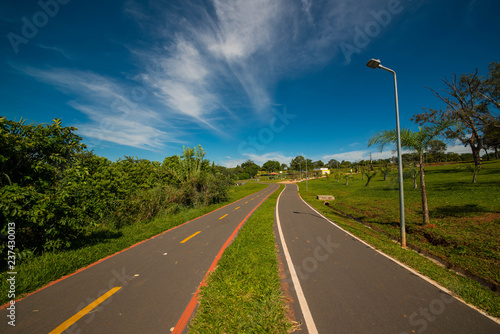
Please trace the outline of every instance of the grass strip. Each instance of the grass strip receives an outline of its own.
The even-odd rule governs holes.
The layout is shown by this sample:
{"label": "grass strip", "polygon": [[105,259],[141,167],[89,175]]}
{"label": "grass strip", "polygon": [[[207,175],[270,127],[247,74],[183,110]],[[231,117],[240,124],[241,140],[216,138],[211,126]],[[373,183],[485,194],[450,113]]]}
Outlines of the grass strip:
{"label": "grass strip", "polygon": [[[89,240],[89,245],[80,248],[57,252],[47,252],[39,256],[25,260],[16,264],[16,299],[21,297],[42,287],[49,283],[108,256],[116,253],[139,242],[150,238],[178,225],[196,218],[267,187],[266,184],[248,183],[243,186],[230,188],[228,201],[200,208],[194,208],[184,209],[175,214],[161,213],[152,220],[140,222],[127,226],[115,231],[106,230],[94,237],[94,240]],[[0,275],[0,291],[9,291],[9,283],[6,279],[11,276],[3,271]],[[0,294],[0,306],[9,301],[8,294]]]}
{"label": "grass strip", "polygon": [[[440,266],[434,262],[411,250],[405,250],[385,235],[379,233],[356,221],[349,219],[343,217],[324,205],[322,201],[317,200],[312,194],[308,194],[301,191],[302,198],[325,216],[333,221],[338,225],[371,245],[377,249],[405,264],[433,280],[454,293],[465,301],[483,310],[490,315],[495,317],[500,318],[500,297],[490,290],[486,289],[477,282],[473,280],[459,275],[447,269]],[[305,187],[302,184],[300,188]]]}
{"label": "grass strip", "polygon": [[206,286],[201,289],[199,297],[199,306],[196,314],[189,327],[189,333],[287,333],[292,326],[291,322],[285,317],[285,305],[280,288],[276,248],[273,230],[274,220],[274,209],[282,186],[274,193],[258,208],[245,224],[231,245],[227,248],[219,262],[217,268],[208,278]]}

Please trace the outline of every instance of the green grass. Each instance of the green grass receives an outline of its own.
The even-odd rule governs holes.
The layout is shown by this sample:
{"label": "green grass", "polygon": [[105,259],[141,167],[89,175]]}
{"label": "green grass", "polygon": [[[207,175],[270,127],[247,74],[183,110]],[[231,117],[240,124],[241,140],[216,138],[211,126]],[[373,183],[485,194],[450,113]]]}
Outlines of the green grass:
{"label": "green grass", "polygon": [[[405,183],[405,202],[407,225],[407,241],[475,274],[496,283],[500,282],[500,231],[499,227],[500,189],[500,162],[485,162],[476,185],[471,183],[472,175],[460,166],[443,166],[426,168],[426,180],[432,227],[421,226],[421,202],[420,191],[412,189],[411,182]],[[468,302],[482,308],[493,316],[500,317],[500,297],[473,280],[459,276],[412,251],[403,250],[390,239],[399,238],[399,216],[398,189],[388,181],[383,181],[381,175],[372,180],[369,187],[365,187],[360,175],[355,175],[346,187],[345,180],[338,183],[335,178],[314,180],[307,182],[309,191],[305,192],[305,183],[300,184],[301,196],[318,210],[343,227],[364,239],[379,249],[405,263],[451,290]],[[319,194],[336,196],[329,208],[315,197]],[[346,214],[362,220],[383,233],[377,232],[355,221],[344,218]]]}
{"label": "green grass", "polygon": [[287,333],[292,326],[291,322],[285,317],[285,306],[280,288],[275,241],[273,232],[274,212],[276,201],[282,187],[260,206],[245,224],[231,245],[227,248],[218,264],[217,269],[210,275],[206,286],[201,289],[197,313],[190,325],[189,333]]}
{"label": "green grass", "polygon": [[[229,201],[200,208],[183,209],[176,214],[161,213],[154,219],[124,227],[119,230],[106,230],[96,231],[89,236],[85,246],[75,249],[59,252],[48,252],[17,264],[15,268],[17,272],[16,279],[16,299],[51,282],[99,260],[122,250],[143,240],[150,238],[171,228],[198,217],[265,188],[266,184],[249,183],[239,187],[232,187],[229,191]],[[0,291],[9,291],[6,279],[10,276],[4,271],[0,276]],[[0,305],[9,301],[6,293],[0,296]]]}

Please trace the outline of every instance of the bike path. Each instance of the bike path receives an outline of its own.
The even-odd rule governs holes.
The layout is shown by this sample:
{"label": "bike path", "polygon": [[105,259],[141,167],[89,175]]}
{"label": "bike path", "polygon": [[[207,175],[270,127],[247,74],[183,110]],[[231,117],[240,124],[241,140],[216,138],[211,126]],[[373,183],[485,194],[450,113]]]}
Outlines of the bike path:
{"label": "bike path", "polygon": [[453,297],[447,292],[367,245],[325,218],[301,199],[295,184],[288,184],[279,197],[276,212],[277,227],[276,234],[282,257],[288,256],[291,263],[286,263],[287,282],[293,297],[293,306],[298,319],[302,324],[300,333],[478,333],[500,333],[500,324]]}
{"label": "bike path", "polygon": [[271,185],[265,189],[129,248],[49,286],[21,300],[16,303],[16,327],[7,325],[8,308],[0,309],[0,333],[54,333],[61,332],[61,325],[72,319],[78,318],[78,312],[88,307],[102,296],[111,295],[64,330],[64,333],[171,333],[223,246],[241,224],[260,203],[280,186]]}

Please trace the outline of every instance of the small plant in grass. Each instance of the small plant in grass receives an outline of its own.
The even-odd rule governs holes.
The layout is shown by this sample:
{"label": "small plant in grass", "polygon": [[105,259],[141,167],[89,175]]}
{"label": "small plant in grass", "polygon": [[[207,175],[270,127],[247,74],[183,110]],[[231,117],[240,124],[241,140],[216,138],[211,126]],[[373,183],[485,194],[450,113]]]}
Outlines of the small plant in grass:
{"label": "small plant in grass", "polygon": [[386,165],[387,166],[385,166],[380,169],[384,178],[384,181],[387,181],[387,178],[390,173],[391,173],[392,169],[393,168],[391,168]]}
{"label": "small plant in grass", "polygon": [[417,180],[419,173],[415,166],[413,165],[411,165],[409,169],[404,173],[404,177],[407,178],[411,178],[413,182],[413,187],[414,189],[418,189]]}
{"label": "small plant in grass", "polygon": [[340,183],[340,179],[342,178],[343,174],[342,172],[338,171],[335,173],[335,178],[336,178],[338,183]]}
{"label": "small plant in grass", "polygon": [[363,171],[363,175],[366,176],[367,180],[366,184],[365,185],[366,188],[369,184],[372,178],[376,175],[377,175],[377,171]]}
{"label": "small plant in grass", "polygon": [[[420,186],[422,201],[422,208],[423,224],[425,225],[430,223],[429,212],[425,182],[425,178],[423,156],[424,153],[428,147],[430,142],[440,136],[442,132],[447,125],[443,123],[439,125],[430,127],[420,127],[418,132],[415,132],[408,129],[401,129],[401,144],[403,148],[407,148],[416,151],[419,156],[420,176]],[[374,145],[379,145],[381,151],[388,144],[396,143],[397,138],[397,134],[396,130],[384,130],[375,134],[369,141],[369,146]]]}
{"label": "small plant in grass", "polygon": [[348,174],[346,174],[344,175],[345,181],[345,185],[348,185],[349,183],[349,179],[353,179],[352,175]]}
{"label": "small plant in grass", "polygon": [[476,184],[477,179],[477,175],[481,169],[481,165],[476,165],[468,164],[466,168],[467,168],[468,172],[469,171],[473,174],[473,178],[472,183]]}

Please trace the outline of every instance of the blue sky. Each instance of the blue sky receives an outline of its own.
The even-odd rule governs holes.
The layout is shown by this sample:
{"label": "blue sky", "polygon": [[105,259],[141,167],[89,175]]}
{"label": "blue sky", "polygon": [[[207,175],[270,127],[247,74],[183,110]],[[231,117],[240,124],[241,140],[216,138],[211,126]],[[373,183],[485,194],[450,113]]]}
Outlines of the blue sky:
{"label": "blue sky", "polygon": [[182,146],[202,145],[211,161],[230,167],[249,159],[261,164],[270,159],[286,163],[299,154],[326,162],[331,158],[354,161],[367,158],[372,151],[373,157],[391,156],[391,150],[381,153],[375,148],[367,148],[367,141],[375,132],[395,127],[393,86],[392,75],[386,71],[369,69],[365,64],[371,58],[380,58],[383,64],[397,72],[402,126],[417,129],[409,119],[424,108],[440,108],[444,106],[425,88],[444,89],[442,79],[457,74],[473,72],[476,68],[485,76],[490,62],[499,61],[500,2],[495,0],[461,1],[374,0],[370,1],[267,0],[139,1],[20,0],[0,3],[0,28],[2,39],[0,46],[0,114],[17,121],[22,117],[31,122],[49,122],[54,118],[62,118],[64,126],[76,126],[85,143],[97,154],[115,160],[125,155],[161,161],[167,156],[181,153]]}

